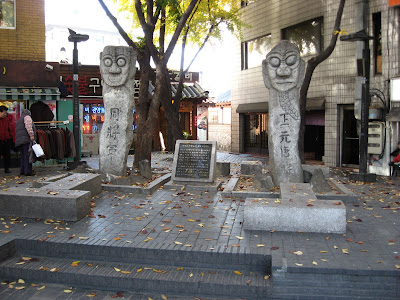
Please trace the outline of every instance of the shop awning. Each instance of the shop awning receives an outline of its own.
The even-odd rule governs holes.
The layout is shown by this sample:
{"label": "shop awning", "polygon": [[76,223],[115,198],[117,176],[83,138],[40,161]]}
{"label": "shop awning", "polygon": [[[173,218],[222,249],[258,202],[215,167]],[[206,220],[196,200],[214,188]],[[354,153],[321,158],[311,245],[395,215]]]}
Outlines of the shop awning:
{"label": "shop awning", "polygon": [[387,116],[386,115],[386,119],[387,121],[396,122],[400,122],[400,107],[393,107],[395,108],[391,108]]}
{"label": "shop awning", "polygon": [[260,102],[256,103],[240,104],[239,104],[236,110],[237,113],[251,113],[255,112],[260,113],[267,113],[268,111],[268,102]]}
{"label": "shop awning", "polygon": [[60,100],[60,93],[58,87],[52,88],[22,88],[4,87],[0,87],[0,100],[9,100],[7,101],[16,100]]}
{"label": "shop awning", "polygon": [[[268,102],[256,102],[258,103],[239,104],[236,110],[237,113],[267,113],[268,111]],[[307,98],[306,110],[324,110],[325,106],[325,99],[323,98],[309,98],[308,100]]]}

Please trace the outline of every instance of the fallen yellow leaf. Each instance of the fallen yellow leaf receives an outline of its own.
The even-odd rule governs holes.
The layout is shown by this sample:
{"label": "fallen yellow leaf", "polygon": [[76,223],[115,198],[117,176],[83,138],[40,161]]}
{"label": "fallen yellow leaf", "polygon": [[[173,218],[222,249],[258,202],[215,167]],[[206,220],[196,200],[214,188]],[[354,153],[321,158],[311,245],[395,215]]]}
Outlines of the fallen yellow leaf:
{"label": "fallen yellow leaf", "polygon": [[318,265],[318,263],[314,261],[313,260],[312,264],[317,265]]}
{"label": "fallen yellow leaf", "polygon": [[266,245],[262,244],[257,244],[257,247],[264,247]]}
{"label": "fallen yellow leaf", "polygon": [[328,253],[328,251],[320,251],[320,253]]}
{"label": "fallen yellow leaf", "polygon": [[395,265],[396,269],[400,269],[400,265]]}
{"label": "fallen yellow leaf", "polygon": [[132,272],[128,271],[121,271],[122,274],[130,274]]}
{"label": "fallen yellow leaf", "polygon": [[234,273],[238,275],[242,275],[243,274],[239,271],[234,271]]}
{"label": "fallen yellow leaf", "polygon": [[184,269],[182,266],[181,268],[177,268],[177,271],[179,271]]}
{"label": "fallen yellow leaf", "polygon": [[167,296],[163,294],[162,293],[161,297],[163,300],[167,300]]}
{"label": "fallen yellow leaf", "polygon": [[67,293],[72,293],[72,290],[65,290],[62,292]]}
{"label": "fallen yellow leaf", "polygon": [[268,280],[270,277],[271,276],[268,275],[264,276],[264,280]]}
{"label": "fallen yellow leaf", "polygon": [[22,279],[20,279],[19,278],[18,283],[24,283],[26,282]]}
{"label": "fallen yellow leaf", "polygon": [[241,240],[245,238],[244,237],[238,236],[236,236],[236,238]]}
{"label": "fallen yellow leaf", "polygon": [[88,237],[79,237],[79,239],[84,240],[86,240],[90,238]]}
{"label": "fallen yellow leaf", "polygon": [[178,245],[182,245],[182,243],[177,241],[174,241],[174,243]]}
{"label": "fallen yellow leaf", "polygon": [[114,266],[115,271],[120,272],[122,270],[120,269],[119,269],[115,267]]}
{"label": "fallen yellow leaf", "polygon": [[37,288],[37,290],[41,290],[45,288],[45,286],[44,286]]}
{"label": "fallen yellow leaf", "polygon": [[143,269],[141,268],[136,271],[138,273],[143,271]]}
{"label": "fallen yellow leaf", "polygon": [[292,253],[295,253],[293,254],[299,255],[303,255],[303,252],[301,251],[297,251]]}
{"label": "fallen yellow leaf", "polygon": [[303,264],[298,263],[294,263],[298,266],[303,266]]}

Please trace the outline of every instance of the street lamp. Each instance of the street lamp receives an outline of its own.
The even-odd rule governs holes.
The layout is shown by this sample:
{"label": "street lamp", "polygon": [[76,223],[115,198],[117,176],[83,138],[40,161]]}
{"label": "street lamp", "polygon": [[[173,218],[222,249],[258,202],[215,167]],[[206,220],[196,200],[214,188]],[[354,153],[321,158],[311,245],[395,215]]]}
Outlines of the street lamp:
{"label": "street lamp", "polygon": [[341,41],[346,41],[353,42],[360,41],[364,42],[364,46],[362,54],[362,59],[357,61],[358,75],[363,76],[362,81],[361,113],[361,125],[359,147],[359,153],[360,157],[359,162],[359,174],[353,173],[350,176],[350,180],[365,182],[376,182],[376,174],[367,174],[367,158],[368,136],[368,125],[369,113],[370,95],[369,91],[370,71],[370,56],[369,41],[373,39],[373,37],[368,35],[364,30],[339,37]]}
{"label": "street lamp", "polygon": [[78,92],[79,88],[78,75],[78,56],[77,43],[87,41],[89,38],[89,36],[84,34],[78,34],[74,31],[68,28],[70,34],[68,38],[69,42],[74,42],[73,57],[73,133],[75,141],[76,155],[73,161],[78,162],[80,159],[80,133],[79,109],[79,97]]}

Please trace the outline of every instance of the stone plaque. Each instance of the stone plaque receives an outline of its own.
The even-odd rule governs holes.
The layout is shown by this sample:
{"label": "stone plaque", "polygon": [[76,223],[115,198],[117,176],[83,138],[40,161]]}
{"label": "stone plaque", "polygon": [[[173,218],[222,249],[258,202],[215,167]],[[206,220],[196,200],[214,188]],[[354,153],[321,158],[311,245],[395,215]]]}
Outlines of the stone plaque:
{"label": "stone plaque", "polygon": [[172,180],[175,181],[209,182],[214,182],[215,178],[216,154],[216,141],[196,141],[178,140],[176,144],[173,165]]}

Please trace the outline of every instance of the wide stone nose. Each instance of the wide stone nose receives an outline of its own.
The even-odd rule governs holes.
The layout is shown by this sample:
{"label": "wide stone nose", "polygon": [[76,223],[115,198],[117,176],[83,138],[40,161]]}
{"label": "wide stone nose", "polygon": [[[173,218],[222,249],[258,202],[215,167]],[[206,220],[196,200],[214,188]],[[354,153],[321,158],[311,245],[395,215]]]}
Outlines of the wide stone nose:
{"label": "wide stone nose", "polygon": [[277,70],[277,75],[280,77],[287,77],[291,76],[291,70],[286,64],[282,63]]}
{"label": "wide stone nose", "polygon": [[116,63],[113,63],[109,70],[109,72],[113,74],[117,74],[121,73],[121,68],[119,67],[118,66]]}

